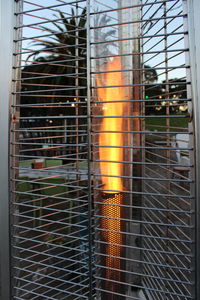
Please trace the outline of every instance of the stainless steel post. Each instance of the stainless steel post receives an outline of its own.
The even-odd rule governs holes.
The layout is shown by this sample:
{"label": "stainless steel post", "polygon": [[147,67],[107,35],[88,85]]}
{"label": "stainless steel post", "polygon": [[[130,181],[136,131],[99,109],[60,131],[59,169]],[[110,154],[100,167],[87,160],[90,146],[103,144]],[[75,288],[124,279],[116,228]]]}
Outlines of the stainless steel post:
{"label": "stainless steel post", "polygon": [[91,55],[91,48],[90,41],[91,43],[90,28],[91,24],[90,23],[90,0],[87,0],[86,5],[87,10],[86,11],[87,21],[86,25],[87,31],[87,130],[88,134],[87,139],[87,161],[88,183],[88,225],[89,229],[88,234],[88,239],[89,245],[88,254],[89,262],[88,260],[89,278],[89,294],[88,296],[89,300],[93,300],[93,215],[92,192],[92,169],[91,162],[92,164],[91,141],[91,59],[90,61]]}
{"label": "stainless steel post", "polygon": [[1,205],[0,212],[0,235],[1,239],[0,246],[0,279],[1,283],[0,296],[1,300],[6,300],[10,299],[10,245],[9,222],[9,105],[11,96],[12,82],[12,70],[13,34],[14,12],[14,1],[10,0],[5,1],[1,1],[0,20],[1,18],[1,32],[0,63],[1,67],[0,74],[0,89],[1,93],[0,102],[0,127],[1,147],[0,164],[1,168],[0,179],[0,188],[1,186],[0,201]]}
{"label": "stainless steel post", "polygon": [[195,299],[200,299],[200,119],[199,117],[200,105],[200,47],[199,32],[200,20],[199,16],[200,8],[200,4],[199,0],[191,0],[187,1],[186,0],[188,15],[189,44],[190,51],[190,55],[191,77],[192,86],[193,106],[193,110],[192,117],[194,117],[195,137],[195,171],[196,175],[195,186],[195,196],[196,201],[194,205],[195,213],[195,240],[196,238],[195,245],[196,252],[195,255],[195,288],[196,292],[195,295]]}

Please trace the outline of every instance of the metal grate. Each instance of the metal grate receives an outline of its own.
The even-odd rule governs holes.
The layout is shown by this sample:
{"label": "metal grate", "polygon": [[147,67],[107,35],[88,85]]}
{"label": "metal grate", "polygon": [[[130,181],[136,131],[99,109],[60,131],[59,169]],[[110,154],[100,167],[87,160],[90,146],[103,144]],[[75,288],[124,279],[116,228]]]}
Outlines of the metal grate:
{"label": "metal grate", "polygon": [[[121,265],[111,265],[101,258],[96,272],[98,299],[111,299],[139,299],[142,290],[143,297],[149,299],[193,299],[192,265],[193,223],[192,217],[194,202],[190,184],[194,181],[193,168],[193,126],[190,118],[191,110],[191,100],[187,40],[186,12],[183,1],[146,1],[114,1],[111,6],[105,1],[94,1],[92,15],[93,25],[92,56],[93,92],[94,98],[92,103],[94,123],[94,160],[98,163],[94,172],[96,212],[94,216],[96,220],[96,256],[112,257],[114,262],[120,259]],[[105,205],[99,191],[121,194],[124,200],[119,203],[116,199],[115,205],[120,206],[120,212],[112,210],[113,200],[109,200],[107,213],[102,214],[100,207]],[[117,254],[110,253],[109,248],[113,243],[121,249]],[[105,216],[110,219],[110,227],[102,224],[101,219]],[[117,176],[124,182],[121,186],[114,180]],[[116,162],[120,165],[122,171],[114,170]],[[121,156],[114,153],[119,147],[122,152]],[[95,82],[97,76],[101,76],[101,84]],[[103,253],[99,244],[103,244],[106,249]],[[101,125],[107,117],[107,127]],[[110,233],[111,237],[105,235],[105,229]],[[102,134],[107,135],[102,143]],[[115,131],[117,137],[111,141]],[[114,184],[108,182],[113,177]],[[119,233],[121,238],[113,236]],[[102,174],[110,177],[105,179]],[[117,274],[120,267],[121,275]]]}
{"label": "metal grate", "polygon": [[[193,241],[193,223],[192,218],[193,204],[193,193],[190,187],[194,179],[193,164],[193,128],[191,120],[191,106],[190,77],[188,67],[188,52],[185,1],[171,1],[163,4],[149,5],[142,9],[143,18],[153,20],[150,25],[147,21],[143,24],[144,35],[156,37],[144,38],[142,44],[144,53],[143,63],[157,69],[159,83],[165,83],[161,85],[149,85],[146,89],[146,95],[150,95],[149,100],[145,106],[146,115],[152,108],[151,100],[155,97],[161,101],[154,101],[154,111],[160,121],[153,125],[150,121],[146,121],[146,127],[155,132],[150,135],[146,134],[144,138],[146,147],[144,155],[147,163],[144,168],[143,175],[146,179],[143,183],[143,190],[145,194],[143,198],[143,204],[145,208],[143,212],[143,217],[146,222],[142,225],[145,236],[143,240],[143,245],[146,249],[142,258],[145,260],[144,269],[148,276],[144,278],[145,286],[149,286],[149,292],[153,299],[192,299],[192,257],[191,249]],[[150,93],[155,88],[159,91],[156,96]],[[152,53],[156,48],[160,50],[160,53]],[[161,16],[160,20],[154,20],[157,16]]]}
{"label": "metal grate", "polygon": [[15,51],[16,62],[15,69],[19,76],[15,75],[13,99],[13,114],[16,121],[12,124],[11,135],[12,152],[11,156],[12,172],[11,178],[12,188],[12,249],[13,299],[88,299],[90,282],[88,262],[89,253],[88,206],[89,191],[88,184],[88,160],[89,156],[87,134],[88,130],[87,109],[87,67],[86,1],[52,1],[49,6],[43,1],[19,1],[17,9],[16,42],[18,46]]}
{"label": "metal grate", "polygon": [[122,300],[126,299],[165,300],[197,299],[197,283],[195,262],[196,226],[195,169],[193,103],[191,81],[190,45],[188,35],[188,0],[69,0],[53,0],[47,4],[44,0],[15,1],[14,47],[12,97],[10,108],[10,207],[11,299],[71,299]]}

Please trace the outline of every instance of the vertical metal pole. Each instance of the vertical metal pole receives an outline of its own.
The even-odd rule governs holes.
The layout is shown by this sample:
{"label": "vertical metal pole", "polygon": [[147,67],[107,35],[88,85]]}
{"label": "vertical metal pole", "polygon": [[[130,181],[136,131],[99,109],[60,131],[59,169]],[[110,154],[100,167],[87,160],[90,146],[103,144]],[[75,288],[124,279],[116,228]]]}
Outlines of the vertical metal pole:
{"label": "vertical metal pole", "polygon": [[[195,209],[196,211],[195,196],[195,155],[194,150],[190,150],[189,153],[189,158],[192,166],[190,169],[189,176],[189,180],[191,180],[190,189],[190,193],[193,198],[191,201],[191,209],[193,212],[190,223],[193,228],[191,232],[191,240],[194,241],[196,240],[196,232],[195,234],[196,229],[195,226],[196,222]],[[195,130],[192,116],[193,112],[193,103],[189,100],[188,105],[188,113],[190,117],[188,125],[189,135],[189,147],[194,149],[194,130]],[[183,22],[185,35],[184,37],[184,41],[185,49],[189,48],[188,26],[187,7],[187,0],[183,0],[183,12],[184,18]],[[196,282],[196,260],[195,255],[196,251],[195,248],[196,246],[194,242],[192,242],[190,247],[192,255],[191,262],[191,268],[192,270],[190,278],[191,282]],[[186,82],[191,82],[191,69],[187,67],[186,72]],[[192,98],[192,89],[191,84],[187,86],[187,98],[190,99]],[[190,63],[190,56],[188,50],[185,54],[185,62],[186,66],[191,64]],[[196,293],[195,288],[195,284],[194,284],[191,289],[191,296],[195,299],[196,299],[195,295]]]}
{"label": "vertical metal pole", "polygon": [[12,81],[12,68],[13,36],[14,10],[14,0],[7,0],[5,1],[1,1],[1,8],[0,12],[1,26],[0,39],[1,37],[0,58],[0,97],[0,135],[1,139],[0,146],[1,144],[0,165],[1,166],[0,173],[0,185],[1,189],[0,198],[0,235],[1,239],[0,248],[0,282],[1,286],[0,295],[0,299],[5,300],[10,300],[10,248],[9,219],[9,145],[9,104],[11,95]]}
{"label": "vertical metal pole", "polygon": [[[146,161],[146,153],[145,149],[146,135],[144,132],[146,131],[146,124],[145,120],[146,108],[145,97],[146,93],[145,90],[145,86],[143,86],[141,92],[141,99],[144,99],[144,102],[141,103],[141,115],[144,116],[141,121],[141,132],[142,130],[141,139],[141,146],[144,147],[140,150],[142,151],[141,157],[141,161],[144,162]],[[146,175],[145,165],[141,165],[141,175],[144,179]],[[143,70],[141,73],[141,83],[146,83],[145,78],[145,71]],[[141,39],[140,44],[140,50],[142,54],[144,51],[144,41],[145,40]],[[141,55],[140,59],[141,63],[141,68],[144,69],[144,59],[144,55]],[[141,180],[141,191],[145,191],[145,180]],[[143,208],[146,204],[145,203],[145,196],[141,196],[141,205]],[[142,20],[144,9],[142,5],[140,9],[140,15]],[[140,257],[141,261],[145,260],[144,254],[141,250]],[[142,208],[141,213],[141,220],[144,220],[144,211]],[[141,271],[141,272],[145,272],[144,265],[142,264],[140,265]],[[141,224],[140,231],[142,235],[144,231],[143,224]],[[141,248],[144,248],[144,241],[142,237],[141,240]],[[140,28],[141,32],[141,37],[143,34],[143,29],[142,24]],[[139,4],[142,4],[142,0],[140,0]]]}
{"label": "vertical metal pole", "polygon": [[[19,138],[19,131],[20,123],[19,125],[20,108],[16,106],[20,104],[20,94],[13,94],[12,99],[10,103],[10,114],[12,117],[10,124],[10,150],[9,168],[10,186],[9,185],[10,193],[10,249],[11,260],[10,265],[15,264],[15,268],[11,269],[11,284],[14,288],[17,284],[17,280],[13,280],[13,278],[17,278],[20,272],[18,266],[19,268],[19,261],[12,259],[19,254],[19,250],[11,245],[16,243],[14,236],[18,236],[18,229],[16,225],[19,223],[19,217],[15,214],[18,212],[18,208],[16,204],[19,196],[15,193],[13,193],[17,187],[15,179],[19,179],[19,156],[19,145],[17,145]],[[14,25],[15,30],[14,33],[14,40],[13,53],[21,53],[21,43],[16,41],[22,39],[22,28],[16,28],[23,24],[23,15],[15,15],[20,12],[23,11],[23,1],[16,0],[14,8],[15,16]],[[21,80],[20,82],[21,74],[21,55],[13,55],[13,65],[12,76],[13,80],[12,89],[12,93],[18,93],[21,89]],[[19,291],[18,291],[13,288],[11,291],[12,292],[10,296],[12,298],[13,297],[12,293],[15,292],[15,297]]]}
{"label": "vertical metal pole", "polygon": [[[168,35],[167,37],[168,32],[167,23],[167,7],[166,2],[162,5],[164,5],[164,32],[165,36],[164,40],[165,58],[165,99],[167,99],[166,108],[166,129],[167,135],[166,133],[167,141],[167,147],[170,147],[170,117],[169,119],[170,111],[170,105],[169,101],[170,97],[169,92],[169,86],[168,63],[168,51],[167,53],[168,45]],[[167,159],[167,163],[169,166],[170,162],[170,150],[167,149],[166,157]],[[170,178],[170,173],[168,169],[167,174],[167,178]],[[168,180],[168,190],[170,190],[170,183]],[[169,170],[169,167],[168,168]]]}
{"label": "vertical metal pole", "polygon": [[89,220],[88,224],[89,246],[88,260],[89,274],[89,295],[88,299],[91,300],[93,299],[93,221],[92,223],[93,214],[92,209],[93,211],[92,204],[92,193],[91,189],[92,189],[91,167],[92,160],[91,145],[91,69],[90,62],[91,50],[91,46],[90,41],[91,43],[90,30],[90,0],[87,0],[87,34],[87,141],[88,153],[87,151],[88,159],[88,216]]}
{"label": "vertical metal pole", "polygon": [[188,20],[189,42],[190,55],[191,77],[192,86],[193,106],[194,129],[195,131],[195,164],[196,168],[195,172],[196,177],[195,188],[196,199],[195,206],[195,240],[196,238],[195,245],[196,252],[195,255],[195,299],[200,299],[200,120],[199,116],[200,108],[200,41],[199,36],[200,20],[199,16],[200,8],[200,0],[188,0],[187,3]]}
{"label": "vertical metal pole", "polygon": [[[167,53],[168,45],[168,28],[167,11],[167,6],[166,2],[162,5],[164,5],[163,10],[164,8],[164,32],[165,36],[164,40],[165,58],[165,92],[164,97],[167,101],[166,102],[166,142],[167,148],[170,148],[170,117],[169,119],[170,113],[170,105],[169,101],[170,97],[169,84],[168,63],[168,51]],[[170,193],[171,184],[170,186],[170,178],[171,174],[170,171],[170,167],[167,167],[166,174],[166,178],[168,178],[167,185],[167,189]],[[171,153],[169,149],[167,149],[166,152],[166,161],[167,165],[170,165],[170,153]],[[170,217],[168,211],[166,214],[166,224],[170,224]],[[167,209],[170,210],[170,200],[171,199],[167,198]],[[166,236],[169,237],[169,228],[170,227],[166,226]],[[170,277],[169,269],[167,267],[165,270],[166,274]],[[166,251],[169,251],[169,243],[167,240],[166,245]],[[166,265],[168,265],[169,264],[168,259],[169,261],[167,254],[165,258]],[[166,283],[164,288],[168,289],[168,287]]]}
{"label": "vertical metal pole", "polygon": [[[76,118],[75,122],[76,128],[76,163],[75,161],[76,169],[76,180],[78,186],[80,178],[79,171],[79,121],[78,117],[79,113],[79,75],[78,76],[79,70],[79,46],[78,48],[79,40],[79,27],[78,29],[79,20],[77,16],[78,16],[78,3],[76,3],[76,8],[75,12],[76,18],[75,17],[76,22],[75,43],[75,103],[75,112]],[[79,198],[79,189],[77,192],[77,198]]]}
{"label": "vertical metal pole", "polygon": [[68,119],[64,118],[64,134],[63,143],[66,144],[67,144],[67,120]]}

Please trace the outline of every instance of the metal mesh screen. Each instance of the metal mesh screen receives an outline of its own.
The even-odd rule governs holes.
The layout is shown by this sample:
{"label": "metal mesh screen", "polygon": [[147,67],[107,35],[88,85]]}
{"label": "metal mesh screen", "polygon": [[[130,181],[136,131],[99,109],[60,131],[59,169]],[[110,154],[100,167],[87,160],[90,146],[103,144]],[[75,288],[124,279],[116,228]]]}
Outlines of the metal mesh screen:
{"label": "metal mesh screen", "polygon": [[[193,196],[191,189],[193,179],[193,144],[192,137],[193,129],[190,117],[191,109],[191,99],[188,55],[186,10],[182,1],[115,1],[110,4],[93,0],[93,11],[92,16],[93,24],[92,63],[94,91],[93,107],[94,127],[93,135],[95,143],[94,160],[98,163],[94,172],[94,178],[96,195],[94,201],[96,205],[96,254],[99,259],[98,267],[96,273],[98,297],[117,299],[139,299],[142,291],[147,299],[181,299],[192,298],[192,256],[191,252],[193,240],[192,228]],[[102,214],[98,206],[104,206],[101,194],[97,191],[121,193],[125,199],[121,203],[115,202],[120,208],[120,212],[112,211],[113,201],[107,202],[107,213]],[[118,267],[107,263],[108,258],[121,261],[121,276],[115,277]],[[111,243],[122,249],[116,253],[109,250]],[[110,225],[102,225],[101,218],[105,218]],[[113,229],[113,223],[119,221],[118,229]],[[104,245],[104,252],[98,247],[99,243]],[[124,183],[120,185],[116,181],[116,177]],[[107,146],[115,149],[112,151],[106,150]],[[123,135],[123,141],[120,141],[120,131]],[[102,142],[101,135],[107,135]],[[120,102],[124,106],[121,113]],[[117,79],[120,71],[121,80]],[[122,154],[115,154],[121,150]],[[110,176],[107,180],[103,176]],[[111,276],[105,272],[112,272]],[[116,125],[112,118],[116,119]],[[120,238],[114,235],[120,234]]]}
{"label": "metal mesh screen", "polygon": [[11,149],[10,162],[12,299],[82,299],[110,300],[137,299],[149,300],[174,299],[194,299],[194,212],[195,208],[194,193],[194,137],[188,37],[186,0],[100,0],[78,0],[74,1],[52,0],[50,4],[42,0],[22,0],[15,3],[15,21],[14,56],[10,132]]}
{"label": "metal mesh screen", "polygon": [[11,132],[12,151],[11,156],[12,214],[12,253],[13,275],[13,299],[87,299],[89,292],[89,271],[88,260],[89,256],[88,201],[90,192],[88,188],[88,154],[87,85],[87,54],[86,1],[59,1],[55,0],[48,4],[44,1],[19,1],[16,10],[17,23],[16,27],[15,74],[13,100],[12,108],[13,112]]}
{"label": "metal mesh screen", "polygon": [[143,243],[144,248],[143,257],[145,261],[144,270],[147,275],[144,279],[145,285],[149,286],[149,292],[153,299],[183,299],[192,298],[192,265],[191,252],[193,240],[192,227],[193,195],[191,183],[194,179],[193,164],[193,128],[191,120],[191,100],[187,34],[187,26],[185,6],[186,1],[171,1],[154,5],[147,1],[147,5],[142,8],[143,19],[148,19],[152,21],[143,23],[143,34],[145,38],[142,40],[143,62],[144,66],[150,66],[156,69],[158,77],[156,82],[149,82],[148,78],[144,78],[145,88],[145,112],[146,116],[144,130],[152,133],[145,133],[144,140],[145,146],[144,155],[146,162],[143,171],[144,180],[143,184],[144,194],[142,202],[144,207],[143,214],[144,223],[142,228],[144,236]]}

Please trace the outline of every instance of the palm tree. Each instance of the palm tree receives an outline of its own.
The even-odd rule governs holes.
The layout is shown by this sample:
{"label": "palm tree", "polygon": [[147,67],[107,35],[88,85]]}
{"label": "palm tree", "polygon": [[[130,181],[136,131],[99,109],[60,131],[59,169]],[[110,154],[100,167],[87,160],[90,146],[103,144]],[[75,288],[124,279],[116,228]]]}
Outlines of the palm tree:
{"label": "palm tree", "polygon": [[[110,40],[111,36],[114,36],[117,31],[115,30],[117,29],[112,29],[106,28],[106,26],[110,21],[111,19],[105,14],[102,15],[97,13],[94,18],[94,27],[99,27],[98,29],[94,30],[94,41],[97,42],[101,41],[105,41],[105,42]],[[112,56],[113,47],[116,47],[115,43],[105,43],[102,48],[102,44],[97,43],[95,46],[95,56],[98,57],[102,57],[105,59],[101,59],[101,64],[104,64],[108,60],[107,56]],[[96,61],[96,68],[99,69],[100,67],[100,61],[98,58]],[[98,11],[99,10],[95,11],[98,12]]]}
{"label": "palm tree", "polygon": [[[79,96],[83,103],[87,95],[86,74],[86,46],[87,42],[86,25],[86,9],[84,8],[79,17],[76,17],[73,8],[70,18],[66,18],[64,14],[59,11],[59,24],[53,21],[54,28],[49,28],[41,26],[41,28],[52,35],[47,39],[39,42],[33,41],[33,45],[41,48],[32,52],[27,59],[27,63],[23,69],[22,76],[22,94],[21,103],[26,105],[21,111],[21,116],[48,116],[50,120],[52,116],[57,116],[61,115],[65,116],[76,115],[77,112],[74,103]],[[77,106],[79,115],[86,115],[86,105],[81,103]],[[64,118],[69,126],[75,126],[75,118]],[[63,120],[55,117],[53,125],[63,125]],[[39,125],[39,119],[36,126],[45,126],[47,121],[42,119]],[[71,136],[67,143],[76,143]],[[85,119],[80,119],[79,123],[86,122]],[[20,124],[24,127],[28,126],[25,124]],[[77,85],[82,88],[77,90]],[[34,89],[34,93],[30,92]],[[68,149],[67,151],[72,151]]]}
{"label": "palm tree", "polygon": [[[52,23],[55,27],[55,30],[53,29],[41,26],[43,30],[50,32],[53,35],[47,40],[39,42],[33,42],[33,46],[39,46],[41,50],[36,50],[28,56],[27,61],[32,57],[33,59],[31,64],[28,64],[24,67],[22,76],[22,90],[27,91],[33,88],[30,84],[34,84],[34,90],[41,90],[43,89],[50,90],[44,94],[50,94],[54,96],[50,98],[52,103],[61,102],[66,103],[66,98],[58,97],[65,95],[68,97],[70,102],[74,102],[74,99],[77,95],[75,89],[77,82],[75,78],[78,73],[78,82],[79,86],[86,87],[86,26],[86,9],[84,8],[79,18],[76,17],[72,8],[71,18],[66,18],[62,12],[59,12],[60,21],[62,24],[52,21]],[[42,97],[38,96],[35,100],[30,97],[23,97],[27,99],[21,99],[25,103],[31,103],[45,101]],[[64,112],[64,108],[60,109],[50,109],[49,114],[55,114]],[[86,96],[86,88],[85,88],[79,90],[79,96]],[[33,78],[32,72],[36,73],[37,80]],[[55,88],[48,88],[49,84]],[[38,113],[44,114],[42,110]],[[29,81],[28,77],[32,77]],[[27,79],[23,81],[23,77]],[[42,92],[39,93],[42,96]]]}
{"label": "palm tree", "polygon": [[[79,56],[82,57],[86,56],[86,8],[84,8],[79,18],[76,17],[73,8],[70,18],[66,18],[63,13],[59,11],[59,18],[63,25],[58,25],[56,22],[52,21],[52,23],[57,29],[57,31],[43,26],[41,28],[53,34],[50,41],[44,41],[37,43],[33,42],[35,46],[41,46],[45,47],[41,50],[44,52],[48,52],[52,53],[60,58],[65,59],[67,54],[67,56],[75,56],[75,45],[77,44],[76,40],[78,41],[79,49]],[[29,56],[35,55],[34,56],[40,52],[36,51]]]}

